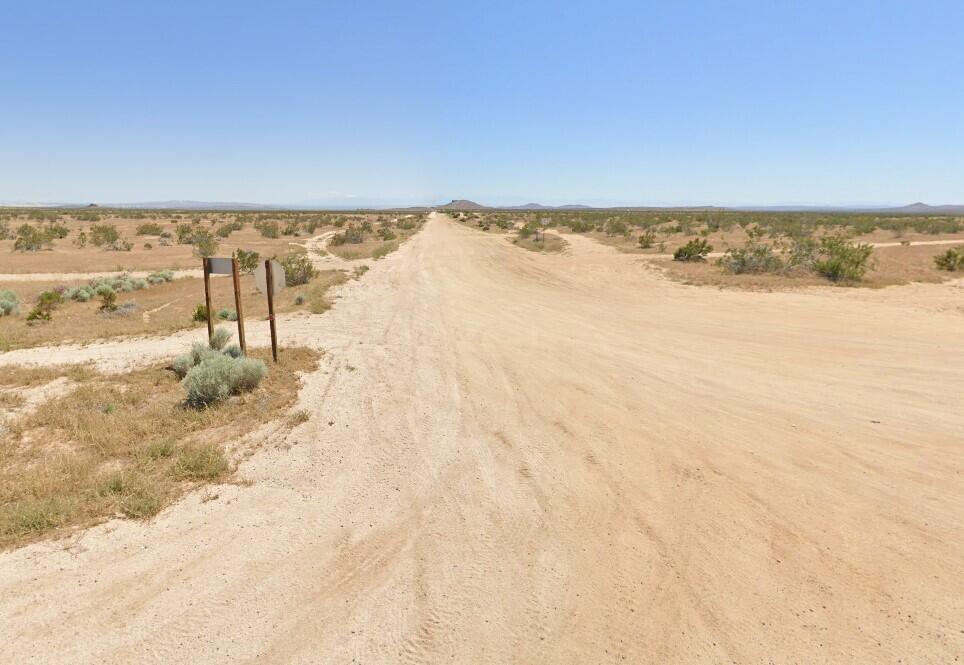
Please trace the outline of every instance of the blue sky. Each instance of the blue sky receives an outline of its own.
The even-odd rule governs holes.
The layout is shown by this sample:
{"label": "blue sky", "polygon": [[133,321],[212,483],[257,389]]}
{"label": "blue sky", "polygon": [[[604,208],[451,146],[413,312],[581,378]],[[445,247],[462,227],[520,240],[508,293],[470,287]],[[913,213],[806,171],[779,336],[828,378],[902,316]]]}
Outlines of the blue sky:
{"label": "blue sky", "polygon": [[410,2],[56,2],[7,0],[0,9],[0,201],[147,201],[173,199],[334,204],[421,204],[467,197],[487,203],[704,204],[821,204],[964,203],[964,2]]}

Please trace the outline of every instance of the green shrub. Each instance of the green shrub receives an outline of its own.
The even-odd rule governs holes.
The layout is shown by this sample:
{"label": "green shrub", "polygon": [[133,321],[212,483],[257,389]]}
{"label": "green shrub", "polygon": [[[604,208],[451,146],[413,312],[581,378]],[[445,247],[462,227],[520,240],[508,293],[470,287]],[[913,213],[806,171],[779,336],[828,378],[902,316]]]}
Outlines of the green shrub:
{"label": "green shrub", "polygon": [[215,237],[205,230],[200,230],[193,238],[192,244],[194,245],[194,254],[199,257],[209,257],[214,255],[217,251],[219,244]]}
{"label": "green shrub", "polygon": [[309,257],[305,254],[295,254],[284,257],[280,262],[285,271],[286,283],[287,286],[301,285],[307,283],[318,274]]}
{"label": "green shrub", "polygon": [[942,254],[934,257],[935,264],[938,269],[948,271],[960,271],[964,270],[964,246],[951,248]]}
{"label": "green shrub", "polygon": [[174,278],[174,272],[170,270],[164,270],[155,272],[149,274],[146,280],[148,283],[154,285],[172,281]]}
{"label": "green shrub", "polygon": [[337,246],[348,244],[359,244],[364,242],[365,234],[362,229],[353,225],[349,224],[343,231],[332,236],[329,242],[330,245]]}
{"label": "green shrub", "polygon": [[63,294],[63,298],[66,300],[71,300],[81,302],[86,302],[92,299],[95,295],[94,288],[88,285],[67,289]]}
{"label": "green shrub", "polygon": [[157,223],[147,223],[136,226],[136,235],[140,236],[144,235],[149,236],[160,236],[163,231],[163,227]]}
{"label": "green shrub", "polygon": [[387,226],[383,226],[378,229],[377,234],[380,239],[384,241],[390,241],[396,239],[397,235]]}
{"label": "green shrub", "polygon": [[[232,333],[228,330],[224,328],[216,328],[209,340],[209,346],[211,349],[219,351],[224,348],[227,343],[232,337]],[[236,313],[235,315],[235,321],[236,319]]]}
{"label": "green shrub", "polygon": [[642,249],[648,249],[652,247],[655,241],[655,234],[652,230],[647,230],[639,236],[638,241],[639,247]]}
{"label": "green shrub", "polygon": [[202,322],[207,321],[207,307],[203,304],[199,304],[196,305],[194,310],[192,314],[192,320],[196,322]]}
{"label": "green shrub", "polygon": [[0,316],[5,316],[19,313],[19,298],[13,291],[5,290],[0,290]]}
{"label": "green shrub", "polygon": [[32,310],[27,314],[27,322],[44,321],[50,321],[52,317],[52,312],[62,301],[62,292],[54,290],[48,290],[40,293],[37,302]]}
{"label": "green shrub", "polygon": [[230,395],[254,389],[265,376],[267,369],[263,361],[243,357],[235,358],[225,354],[218,354],[203,360],[188,371],[182,382],[187,392],[186,403],[195,408],[205,407],[225,399]]}
{"label": "green shrub", "polygon": [[111,312],[116,310],[117,306],[116,302],[117,294],[110,286],[102,285],[95,292],[101,297],[102,301],[100,308],[101,311]]}
{"label": "green shrub", "polygon": [[217,313],[217,317],[220,319],[230,321],[237,321],[237,314],[235,310],[227,308],[222,308]]}
{"label": "green shrub", "polygon": [[771,246],[750,239],[743,248],[729,249],[718,263],[725,271],[736,274],[757,273],[773,273],[783,271],[784,263],[776,254]]}
{"label": "green shrub", "polygon": [[235,250],[235,257],[238,262],[238,267],[240,272],[246,274],[252,273],[257,267],[260,256],[258,252],[254,251],[248,251],[240,249]]}
{"label": "green shrub", "polygon": [[230,223],[225,223],[218,226],[215,232],[218,237],[225,238],[229,237],[234,231],[238,231],[243,228],[243,224],[239,222],[228,222]]}
{"label": "green shrub", "polygon": [[120,236],[115,225],[111,224],[95,224],[91,226],[90,240],[96,247],[111,247],[116,246],[120,239]]}
{"label": "green shrub", "polygon": [[27,224],[23,224],[17,230],[13,249],[16,251],[38,251],[51,243],[51,238],[34,226]]}
{"label": "green shrub", "polygon": [[274,239],[280,237],[280,231],[278,223],[275,221],[259,221],[254,224],[255,228],[258,230],[262,237]]}
{"label": "green shrub", "polygon": [[704,239],[692,239],[674,252],[673,259],[677,261],[692,262],[700,262],[705,261],[707,256],[713,249],[711,245]]}
{"label": "green shrub", "polygon": [[869,266],[869,261],[874,249],[870,244],[855,243],[839,236],[821,238],[818,253],[819,257],[814,263],[814,270],[818,273],[834,282],[860,280]]}

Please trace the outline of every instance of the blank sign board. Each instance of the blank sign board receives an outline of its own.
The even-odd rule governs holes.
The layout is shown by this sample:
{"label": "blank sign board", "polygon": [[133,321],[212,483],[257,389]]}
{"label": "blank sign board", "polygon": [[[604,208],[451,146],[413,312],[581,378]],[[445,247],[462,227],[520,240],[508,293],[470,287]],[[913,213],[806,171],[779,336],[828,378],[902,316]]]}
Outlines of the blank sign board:
{"label": "blank sign board", "polygon": [[229,275],[232,274],[232,258],[208,258],[209,268],[209,272],[212,274],[225,274]]}
{"label": "blank sign board", "polygon": [[[286,285],[286,277],[284,269],[279,262],[271,260],[273,284],[273,295],[278,294]],[[260,293],[267,293],[266,271],[264,263],[259,263],[254,272],[256,286]]]}

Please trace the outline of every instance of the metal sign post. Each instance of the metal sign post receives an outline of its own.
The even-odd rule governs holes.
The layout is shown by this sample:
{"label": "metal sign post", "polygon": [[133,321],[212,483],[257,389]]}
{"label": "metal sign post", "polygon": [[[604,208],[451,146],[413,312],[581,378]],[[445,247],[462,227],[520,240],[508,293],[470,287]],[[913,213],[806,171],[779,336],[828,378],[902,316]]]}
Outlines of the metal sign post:
{"label": "metal sign post", "polygon": [[234,290],[238,330],[239,344],[244,355],[246,355],[246,343],[244,329],[242,303],[240,285],[239,267],[237,258],[232,257],[231,261],[232,265],[232,274]]}
{"label": "metal sign post", "polygon": [[274,296],[286,287],[286,276],[283,266],[276,261],[269,259],[258,265],[255,271],[255,282],[258,290],[266,294],[268,303],[268,318],[270,327],[273,360],[278,363],[276,322],[274,308]]}
{"label": "metal sign post", "polygon": [[272,354],[274,362],[278,363],[277,338],[276,325],[273,298],[274,286],[272,261],[266,259],[265,263],[266,277],[266,287],[271,340],[272,348]]}
{"label": "metal sign post", "polygon": [[210,274],[217,274],[232,275],[236,309],[239,343],[243,353],[246,354],[246,343],[244,329],[238,263],[236,258],[223,258],[203,257],[202,261],[204,277],[205,299],[209,344],[213,336],[214,330],[213,314],[210,287]]}
{"label": "metal sign post", "polygon": [[210,274],[211,274],[209,257],[202,258],[203,273],[203,277],[205,293],[205,302],[209,344],[213,336],[214,328],[212,314],[212,308],[210,290]]}

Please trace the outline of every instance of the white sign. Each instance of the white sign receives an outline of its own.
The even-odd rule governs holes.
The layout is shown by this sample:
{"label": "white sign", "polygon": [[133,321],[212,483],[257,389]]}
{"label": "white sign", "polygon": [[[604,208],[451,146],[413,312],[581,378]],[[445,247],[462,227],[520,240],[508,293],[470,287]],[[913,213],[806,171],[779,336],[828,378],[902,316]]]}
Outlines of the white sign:
{"label": "white sign", "polygon": [[[271,260],[273,287],[273,295],[277,295],[280,291],[286,287],[286,276],[283,268],[279,262]],[[267,283],[265,266],[264,262],[259,262],[254,272],[256,286],[260,293],[267,293]]]}
{"label": "white sign", "polygon": [[232,258],[208,258],[209,272],[212,274],[225,274],[229,275],[233,273],[232,266]]}

